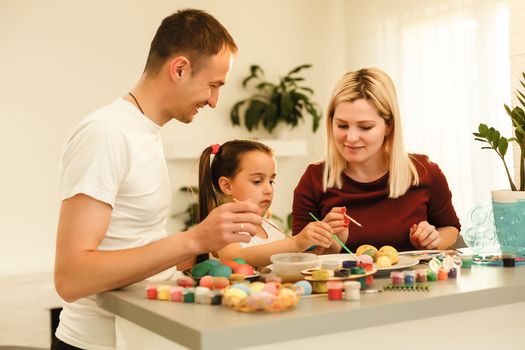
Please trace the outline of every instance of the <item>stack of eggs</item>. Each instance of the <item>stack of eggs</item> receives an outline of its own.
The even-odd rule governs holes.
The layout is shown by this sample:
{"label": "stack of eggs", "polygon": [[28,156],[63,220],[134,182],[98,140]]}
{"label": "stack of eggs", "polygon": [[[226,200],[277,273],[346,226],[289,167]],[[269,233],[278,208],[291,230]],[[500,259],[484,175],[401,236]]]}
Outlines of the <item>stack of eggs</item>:
{"label": "stack of eggs", "polygon": [[367,255],[371,257],[376,266],[382,268],[389,267],[398,263],[399,259],[398,252],[394,247],[386,245],[378,249],[371,245],[361,245],[356,251],[356,255],[360,257]]}
{"label": "stack of eggs", "polygon": [[227,259],[215,260],[210,259],[195,265],[191,270],[191,274],[193,278],[201,278],[207,275],[218,277],[222,277],[231,278],[234,273],[238,278],[232,278],[235,279],[244,279],[245,277],[254,275],[254,271],[253,267],[249,265],[242,258],[236,258],[231,260]]}
{"label": "stack of eggs", "polygon": [[300,295],[311,294],[312,288],[310,284],[306,281],[301,281],[294,284],[289,283],[283,284],[278,281],[269,281],[265,283],[261,282],[254,282],[249,284],[241,283],[237,283],[227,288],[223,292],[223,304],[235,310],[243,312],[255,312],[259,311],[270,312],[276,312],[288,310],[293,308],[297,305]]}

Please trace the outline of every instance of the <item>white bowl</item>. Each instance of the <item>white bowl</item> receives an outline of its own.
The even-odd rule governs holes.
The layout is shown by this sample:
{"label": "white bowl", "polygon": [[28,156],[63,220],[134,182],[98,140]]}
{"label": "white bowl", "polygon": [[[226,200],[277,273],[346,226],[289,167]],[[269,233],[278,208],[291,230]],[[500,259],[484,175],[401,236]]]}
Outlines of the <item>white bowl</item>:
{"label": "white bowl", "polygon": [[304,278],[300,271],[311,268],[319,267],[319,260],[317,255],[309,253],[281,253],[279,254],[275,254],[270,257],[273,272],[278,276],[282,278],[283,282],[295,282]]}

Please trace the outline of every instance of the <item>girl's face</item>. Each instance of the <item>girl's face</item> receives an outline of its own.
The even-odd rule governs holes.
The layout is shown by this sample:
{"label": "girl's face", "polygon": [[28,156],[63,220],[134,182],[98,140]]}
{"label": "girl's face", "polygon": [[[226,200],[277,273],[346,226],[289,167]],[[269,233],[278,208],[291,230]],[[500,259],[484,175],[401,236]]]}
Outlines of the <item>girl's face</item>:
{"label": "girl's face", "polygon": [[383,143],[390,130],[385,121],[379,114],[376,108],[365,99],[359,99],[352,102],[343,102],[338,105],[335,110],[332,125],[335,144],[337,150],[350,165],[360,165],[375,164],[381,162],[383,149]]}
{"label": "girl's face", "polygon": [[241,156],[239,167],[239,172],[232,178],[227,178],[223,177],[219,181],[222,191],[228,196],[230,201],[237,200],[244,200],[249,199],[261,208],[264,215],[272,203],[276,173],[276,163],[274,158],[270,155],[261,151],[250,151]]}

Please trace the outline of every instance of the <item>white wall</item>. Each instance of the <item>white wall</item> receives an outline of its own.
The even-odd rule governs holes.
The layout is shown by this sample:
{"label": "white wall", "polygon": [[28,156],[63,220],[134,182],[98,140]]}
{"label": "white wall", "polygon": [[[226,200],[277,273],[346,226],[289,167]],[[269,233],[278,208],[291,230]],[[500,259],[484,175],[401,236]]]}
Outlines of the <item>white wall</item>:
{"label": "white wall", "polygon": [[[525,93],[525,89],[520,85],[520,80],[525,81],[521,73],[525,71],[525,2],[522,0],[510,0],[510,7],[510,74],[513,94],[512,105],[515,106],[521,106],[515,95],[516,88],[520,90],[520,91]],[[519,186],[519,169],[518,156],[520,151],[518,145],[514,142],[514,177],[516,186]]]}
{"label": "white wall", "polygon": [[[316,90],[316,100],[324,109],[334,83],[344,71],[346,54],[340,35],[343,31],[343,1],[270,0],[262,2],[237,0],[210,1],[94,1],[84,2],[61,0],[42,1],[34,0],[0,0],[0,96],[1,108],[0,157],[2,164],[0,175],[0,233],[2,240],[0,247],[0,275],[52,270],[56,227],[59,204],[57,167],[64,142],[73,128],[87,113],[126,94],[139,77],[144,65],[150,42],[162,18],[180,8],[192,7],[204,9],[218,18],[230,31],[236,40],[240,50],[217,109],[202,111],[194,123],[186,126],[173,121],[164,128],[165,139],[192,141],[202,147],[238,136],[248,136],[244,129],[232,128],[229,121],[229,109],[234,102],[247,95],[239,86],[250,65],[256,63],[263,66],[269,78],[275,78],[299,64],[312,63],[314,67],[306,72],[308,84]],[[314,136],[310,132],[310,119],[304,125],[291,133],[293,137],[308,138],[310,155],[295,159],[279,159],[279,177],[274,211],[283,216],[291,210],[292,190],[308,162],[321,156],[318,145],[322,145],[322,130]],[[188,199],[177,192],[179,186],[196,183],[191,174],[192,161],[176,161],[170,163],[170,173],[174,194],[173,213],[185,208]],[[170,230],[178,229],[178,224],[172,221],[167,225]]]}

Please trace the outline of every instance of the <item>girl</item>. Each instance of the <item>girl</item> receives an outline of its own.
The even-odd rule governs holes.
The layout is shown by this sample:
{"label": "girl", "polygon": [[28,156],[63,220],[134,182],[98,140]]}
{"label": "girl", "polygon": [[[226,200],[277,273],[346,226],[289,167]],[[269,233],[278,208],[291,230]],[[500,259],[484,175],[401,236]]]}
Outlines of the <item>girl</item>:
{"label": "girl", "polygon": [[[363,244],[371,244],[376,246],[391,245],[399,250],[424,249],[446,249],[455,243],[461,227],[451,200],[451,194],[445,177],[437,165],[423,155],[409,154],[404,150],[399,109],[393,82],[387,74],[377,68],[367,68],[348,73],[337,83],[329,103],[326,122],[327,140],[327,155],[324,162],[312,164],[308,167],[295,190],[293,208],[293,232],[300,232],[310,221],[309,212],[313,213],[331,225],[334,231],[347,246],[354,249]],[[363,227],[354,227],[350,235],[347,228],[341,226],[347,206]],[[340,251],[340,246],[336,243],[324,253],[333,253]],[[431,141],[431,133],[424,136]]]}
{"label": "girl", "polygon": [[[250,201],[254,203],[260,208],[263,219],[263,225],[256,227],[256,235],[247,243],[233,243],[213,253],[216,257],[227,259],[242,258],[249,264],[253,266],[264,266],[270,264],[270,255],[287,252],[301,252],[314,245],[327,248],[331,245],[332,228],[324,222],[312,222],[307,225],[294,237],[288,237],[267,217],[268,211],[273,199],[276,165],[272,150],[267,146],[259,142],[248,140],[233,140],[220,145],[213,145],[205,149],[201,154],[199,168],[199,221],[203,220],[216,207],[223,202]],[[238,233],[242,233],[243,226],[241,222]]]}

